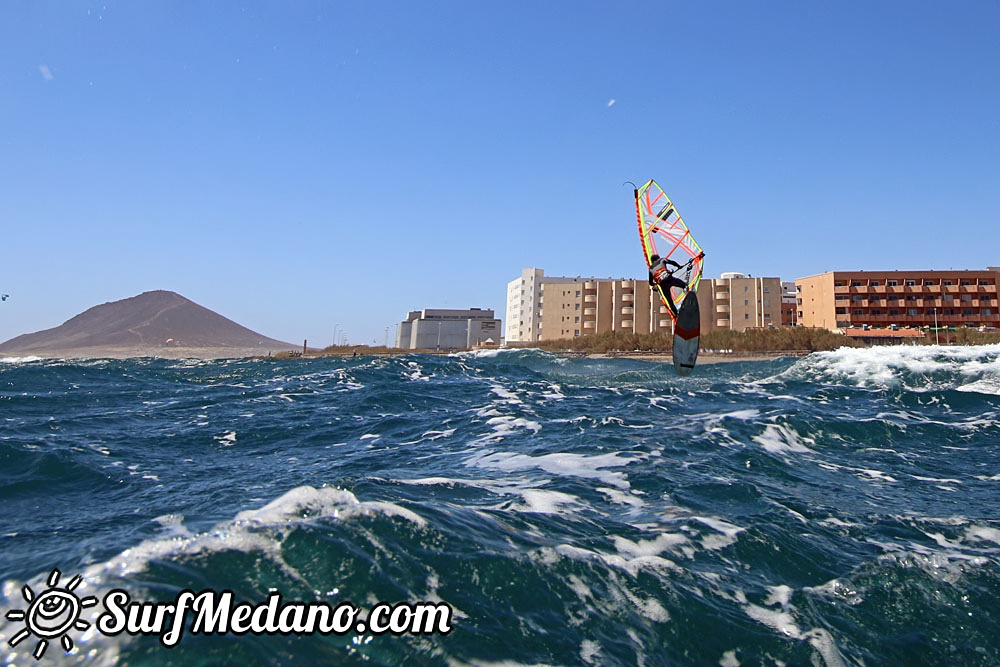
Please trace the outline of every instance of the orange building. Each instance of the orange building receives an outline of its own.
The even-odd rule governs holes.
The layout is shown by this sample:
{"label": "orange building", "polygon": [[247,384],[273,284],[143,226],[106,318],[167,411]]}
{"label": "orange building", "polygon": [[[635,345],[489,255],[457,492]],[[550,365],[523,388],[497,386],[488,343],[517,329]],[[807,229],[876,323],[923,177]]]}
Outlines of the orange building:
{"label": "orange building", "polygon": [[802,326],[844,330],[849,327],[899,327],[950,326],[984,327],[993,328],[1000,326],[997,288],[1000,266],[978,271],[881,271],[829,272],[796,280],[797,323]]}

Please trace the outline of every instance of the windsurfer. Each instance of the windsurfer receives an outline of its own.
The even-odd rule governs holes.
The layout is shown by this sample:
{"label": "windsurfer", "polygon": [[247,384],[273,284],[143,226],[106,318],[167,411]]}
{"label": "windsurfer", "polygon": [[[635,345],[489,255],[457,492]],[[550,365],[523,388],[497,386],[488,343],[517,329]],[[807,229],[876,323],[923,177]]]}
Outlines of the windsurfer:
{"label": "windsurfer", "polygon": [[676,320],[678,313],[670,293],[670,287],[676,287],[682,290],[687,290],[687,282],[675,276],[674,272],[680,269],[681,265],[668,258],[660,258],[658,254],[652,254],[650,258],[649,275],[649,286],[659,285],[662,289],[665,297],[664,301]]}

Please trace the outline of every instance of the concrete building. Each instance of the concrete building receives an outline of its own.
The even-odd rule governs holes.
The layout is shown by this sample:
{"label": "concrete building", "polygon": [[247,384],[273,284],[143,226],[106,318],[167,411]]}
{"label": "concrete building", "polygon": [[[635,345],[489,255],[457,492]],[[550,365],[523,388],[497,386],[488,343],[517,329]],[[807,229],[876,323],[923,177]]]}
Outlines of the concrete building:
{"label": "concrete building", "polygon": [[782,282],[778,277],[752,277],[741,273],[729,272],[716,279],[703,279],[698,292],[702,332],[724,329],[743,331],[749,328],[764,328],[781,326]]}
{"label": "concrete building", "polygon": [[427,309],[409,312],[406,319],[397,326],[396,347],[404,349],[428,349],[433,350],[466,349],[492,341],[499,344],[501,330],[500,321],[494,317],[494,310],[472,308],[467,310],[447,309]]}
{"label": "concrete building", "polygon": [[795,285],[794,281],[782,281],[781,286],[781,320],[782,326],[795,326],[797,322],[796,313],[797,315],[797,301]]}
{"label": "concrete building", "polygon": [[[533,268],[522,271],[522,277],[508,283],[506,342],[529,342],[570,338],[610,331],[620,331],[643,334],[657,331],[672,332],[672,321],[656,290],[649,287],[647,279],[634,279],[545,277],[542,270]],[[781,281],[777,278],[754,278],[738,273],[727,273],[717,280],[702,279],[698,294],[702,330],[729,329],[740,331],[754,327],[781,326]]]}
{"label": "concrete building", "polygon": [[533,342],[540,340],[542,302],[542,285],[551,283],[571,284],[581,284],[587,279],[579,277],[545,277],[543,269],[527,268],[522,270],[520,277],[508,283],[506,309],[506,326],[503,339],[508,343]]}
{"label": "concrete building", "polygon": [[831,329],[845,329],[849,327],[887,327],[894,328],[932,326],[936,323],[941,326],[997,327],[1000,323],[997,290],[1000,266],[978,271],[882,271],[829,272],[796,280],[798,325]]}
{"label": "concrete building", "polygon": [[588,279],[575,279],[571,282],[545,282],[542,286],[542,306],[539,316],[540,326],[538,340],[554,340],[613,331],[622,331],[642,334],[657,331],[671,332],[671,320],[666,308],[645,280],[623,279]]}

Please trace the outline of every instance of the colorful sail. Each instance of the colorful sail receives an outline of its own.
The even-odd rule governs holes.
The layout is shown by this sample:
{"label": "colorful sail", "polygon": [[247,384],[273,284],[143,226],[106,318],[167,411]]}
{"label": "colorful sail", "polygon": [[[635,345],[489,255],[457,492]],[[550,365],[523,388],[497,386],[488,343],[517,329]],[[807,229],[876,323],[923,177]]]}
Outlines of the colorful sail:
{"label": "colorful sail", "polygon": [[642,249],[648,267],[654,254],[672,260],[682,266],[673,274],[687,283],[687,290],[675,288],[668,290],[658,287],[665,305],[669,298],[679,308],[687,293],[696,291],[702,277],[704,255],[700,246],[691,234],[690,230],[667,195],[653,179],[635,190],[635,203]]}

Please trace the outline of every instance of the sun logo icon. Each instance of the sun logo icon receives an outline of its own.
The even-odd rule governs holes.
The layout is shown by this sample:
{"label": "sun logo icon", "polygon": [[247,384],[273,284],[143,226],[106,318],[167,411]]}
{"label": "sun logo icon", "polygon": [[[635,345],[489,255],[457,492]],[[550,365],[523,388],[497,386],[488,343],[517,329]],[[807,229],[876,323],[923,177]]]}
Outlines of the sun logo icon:
{"label": "sun logo icon", "polygon": [[90,627],[90,623],[79,618],[83,609],[97,605],[97,598],[90,596],[81,599],[73,592],[83,581],[82,574],[72,578],[64,589],[58,587],[61,572],[54,568],[47,580],[47,589],[37,596],[27,584],[22,587],[22,594],[28,605],[28,609],[7,611],[6,618],[11,621],[25,621],[26,626],[12,637],[8,643],[12,648],[31,635],[39,637],[33,656],[36,660],[40,660],[46,651],[49,641],[58,637],[63,648],[68,653],[74,646],[72,639],[66,634],[72,627],[83,632]]}

